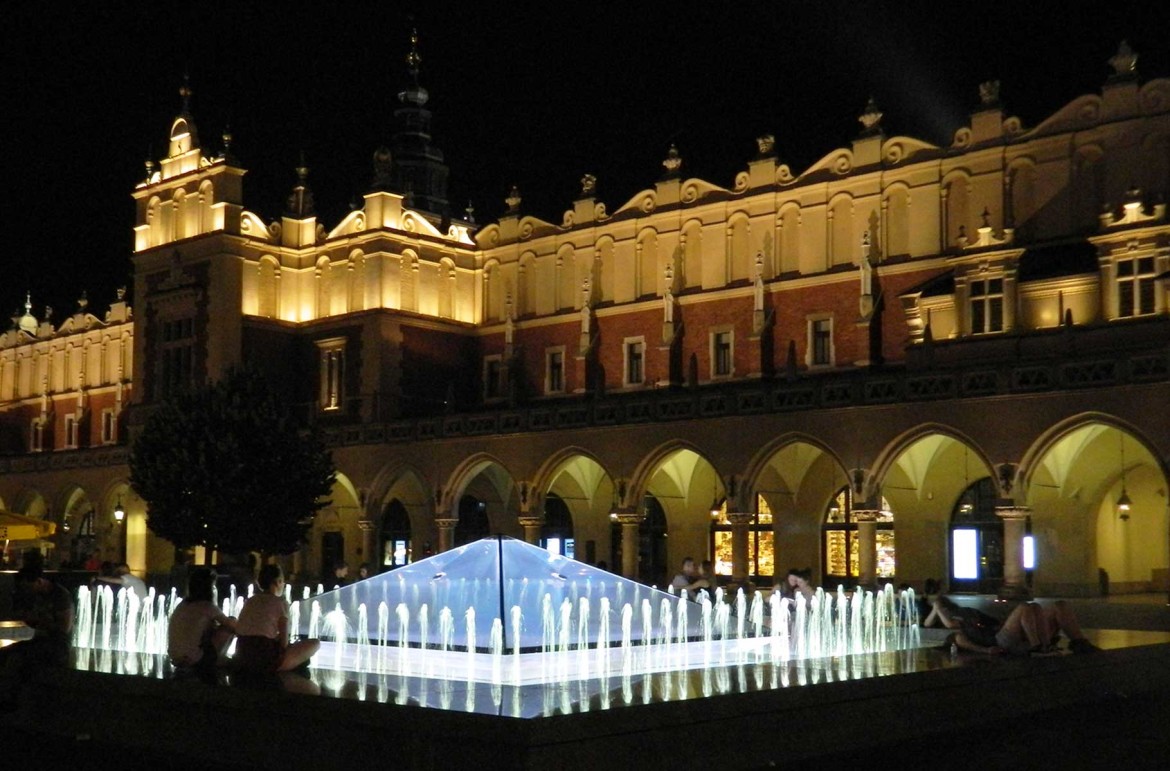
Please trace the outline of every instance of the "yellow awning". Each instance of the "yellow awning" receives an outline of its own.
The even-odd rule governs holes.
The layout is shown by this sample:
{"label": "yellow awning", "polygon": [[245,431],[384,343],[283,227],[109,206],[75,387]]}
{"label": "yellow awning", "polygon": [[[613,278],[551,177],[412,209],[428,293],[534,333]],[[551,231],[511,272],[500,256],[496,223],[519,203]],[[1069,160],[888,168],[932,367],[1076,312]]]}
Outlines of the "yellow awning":
{"label": "yellow awning", "polygon": [[56,523],[0,510],[0,540],[21,541],[36,540],[52,536],[56,530]]}

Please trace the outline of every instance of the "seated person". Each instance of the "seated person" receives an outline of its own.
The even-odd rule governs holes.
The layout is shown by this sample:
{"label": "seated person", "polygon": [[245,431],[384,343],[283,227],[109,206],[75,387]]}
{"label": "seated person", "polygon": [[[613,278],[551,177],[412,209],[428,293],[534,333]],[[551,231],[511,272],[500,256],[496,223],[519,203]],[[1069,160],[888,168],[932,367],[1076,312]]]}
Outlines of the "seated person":
{"label": "seated person", "polygon": [[815,595],[815,590],[811,584],[812,573],[811,568],[800,569],[790,568],[785,579],[777,588],[782,597],[795,601],[797,596],[803,596],[807,602]]}
{"label": "seated person", "polygon": [[12,597],[14,617],[23,622],[33,631],[33,637],[0,648],[0,709],[16,702],[19,690],[32,672],[40,668],[63,666],[68,660],[75,615],[73,599],[67,590],[43,576],[43,563],[39,560],[26,560],[24,566],[17,572]]}
{"label": "seated person", "polygon": [[961,608],[947,598],[940,595],[936,600],[924,626],[937,619],[945,628],[957,630],[948,640],[964,650],[993,655],[1006,654],[1050,654],[1058,651],[1057,644],[1062,632],[1070,639],[1069,649],[1076,654],[1093,652],[1099,649],[1085,638],[1070,607],[1062,599],[1049,606],[1042,606],[1036,603],[1022,603],[1016,606],[1002,622],[975,609]]}
{"label": "seated person", "polygon": [[202,675],[212,675],[217,662],[224,654],[234,634],[236,620],[223,614],[214,604],[213,593],[217,576],[213,570],[199,566],[190,572],[187,593],[170,617],[168,631],[168,652],[171,660],[176,668],[192,670]]}
{"label": "seated person", "polygon": [[143,580],[132,574],[127,563],[123,562],[114,567],[112,575],[99,575],[97,580],[121,586],[130,590],[137,596],[140,601],[146,599],[148,595],[148,588]]}
{"label": "seated person", "polygon": [[705,560],[700,563],[698,573],[700,579],[706,581],[706,591],[713,602],[715,598],[715,591],[718,587],[718,577],[714,569],[713,563],[709,560]]}
{"label": "seated person", "polygon": [[672,580],[670,586],[678,594],[689,599],[695,599],[698,590],[709,588],[708,580],[699,575],[693,557],[685,557],[682,562],[681,571]]}
{"label": "seated person", "polygon": [[351,583],[349,576],[349,566],[343,561],[339,561],[334,565],[333,588],[345,587]]}
{"label": "seated person", "polygon": [[246,601],[236,624],[237,644],[235,659],[244,674],[265,675],[290,671],[306,665],[319,648],[320,640],[306,639],[289,644],[289,609],[283,597],[285,582],[279,565],[266,565],[261,568],[258,580],[260,591]]}

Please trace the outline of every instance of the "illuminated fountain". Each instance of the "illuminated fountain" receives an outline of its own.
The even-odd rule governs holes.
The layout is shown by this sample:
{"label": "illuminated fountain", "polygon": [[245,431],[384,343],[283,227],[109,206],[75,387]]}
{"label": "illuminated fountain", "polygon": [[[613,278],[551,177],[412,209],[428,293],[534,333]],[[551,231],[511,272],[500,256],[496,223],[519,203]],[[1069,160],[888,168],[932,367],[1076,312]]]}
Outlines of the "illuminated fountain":
{"label": "illuminated fountain", "polygon": [[318,663],[337,669],[374,671],[500,684],[550,683],[618,673],[632,675],[708,666],[823,657],[914,648],[919,645],[912,593],[899,597],[892,591],[826,594],[819,591],[810,602],[754,594],[750,600],[741,591],[724,603],[721,590],[692,602],[510,538],[498,537],[478,541],[382,575],[294,603],[292,613],[299,635],[324,639]]}
{"label": "illuminated fountain", "polygon": [[[892,673],[910,662],[921,643],[912,592],[820,592],[808,601],[739,592],[725,601],[722,590],[693,602],[504,536],[478,541],[348,586],[290,603],[290,622],[295,636],[321,638],[322,646],[312,663],[314,681],[337,694],[348,688],[357,698],[525,716],[601,708]],[[164,675],[167,619],[176,599],[152,594],[140,604],[130,591],[81,590],[76,637],[86,668]],[[236,615],[244,599],[233,595],[222,602],[225,612]],[[109,665],[110,651],[125,651],[120,663]]]}

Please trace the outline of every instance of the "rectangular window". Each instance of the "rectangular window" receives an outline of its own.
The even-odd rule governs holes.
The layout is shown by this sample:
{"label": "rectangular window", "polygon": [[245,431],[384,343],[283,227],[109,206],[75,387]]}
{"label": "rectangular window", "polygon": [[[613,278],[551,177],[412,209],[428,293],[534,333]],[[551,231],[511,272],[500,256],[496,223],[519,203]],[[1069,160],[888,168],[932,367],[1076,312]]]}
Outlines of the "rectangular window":
{"label": "rectangular window", "polygon": [[1154,260],[1152,256],[1121,259],[1116,262],[1118,305],[1118,318],[1126,318],[1155,313],[1155,281]]}
{"label": "rectangular window", "polygon": [[832,333],[832,318],[827,316],[809,318],[808,327],[808,342],[809,348],[808,363],[809,367],[819,367],[832,366],[834,362],[834,357]]}
{"label": "rectangular window", "polygon": [[546,366],[545,393],[563,393],[565,389],[564,372],[564,348],[559,348],[546,351]]}
{"label": "rectangular window", "polygon": [[624,370],[625,374],[624,385],[629,386],[644,384],[644,342],[642,338],[635,339],[625,339],[624,344]]}
{"label": "rectangular window", "polygon": [[194,367],[195,335],[193,317],[162,321],[159,345],[159,377],[158,388],[160,396],[167,396],[192,386]]}
{"label": "rectangular window", "polygon": [[79,431],[79,424],[75,414],[67,414],[64,419],[64,449],[74,449],[78,447]]}
{"label": "rectangular window", "polygon": [[729,377],[733,376],[733,334],[731,330],[712,332],[711,338],[712,378]]}
{"label": "rectangular window", "polygon": [[346,338],[333,338],[315,341],[319,351],[319,408],[323,411],[339,411],[344,409],[345,401],[346,359],[345,354]]}
{"label": "rectangular window", "polygon": [[484,400],[498,399],[503,397],[503,385],[502,380],[503,370],[501,356],[491,356],[484,359],[483,375],[484,381]]}
{"label": "rectangular window", "polygon": [[44,422],[39,418],[32,420],[30,427],[30,441],[29,446],[30,452],[42,452],[44,448]]}
{"label": "rectangular window", "polygon": [[1003,331],[1003,278],[997,278],[973,280],[969,284],[971,320],[971,330],[973,334],[981,334]]}
{"label": "rectangular window", "polygon": [[101,416],[101,444],[114,444],[117,440],[117,426],[113,408],[107,408],[102,411]]}

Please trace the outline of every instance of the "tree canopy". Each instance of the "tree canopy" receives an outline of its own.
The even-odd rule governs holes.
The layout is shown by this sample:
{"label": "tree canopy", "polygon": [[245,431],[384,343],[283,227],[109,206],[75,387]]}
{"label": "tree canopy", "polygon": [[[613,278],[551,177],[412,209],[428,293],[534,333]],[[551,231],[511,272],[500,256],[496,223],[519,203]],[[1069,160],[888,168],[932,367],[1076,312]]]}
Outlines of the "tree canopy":
{"label": "tree canopy", "polygon": [[148,506],[148,527],[182,549],[200,545],[230,553],[253,551],[289,554],[303,541],[316,512],[325,506],[336,474],[331,457],[315,433],[304,431],[260,374],[248,368],[233,368],[220,381],[181,392],[157,406],[130,448],[130,484]]}

